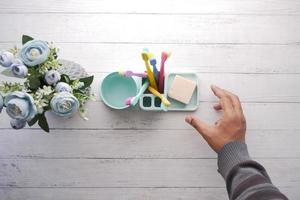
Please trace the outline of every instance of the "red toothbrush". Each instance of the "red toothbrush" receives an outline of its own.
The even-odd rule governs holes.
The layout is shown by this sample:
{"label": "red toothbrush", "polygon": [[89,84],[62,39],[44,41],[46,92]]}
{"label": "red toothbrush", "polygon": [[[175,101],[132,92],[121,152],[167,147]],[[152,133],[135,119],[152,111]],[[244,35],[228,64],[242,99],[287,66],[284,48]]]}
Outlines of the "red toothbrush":
{"label": "red toothbrush", "polygon": [[161,58],[161,63],[159,75],[159,92],[163,94],[164,92],[164,82],[165,74],[164,69],[165,61],[166,61],[169,56],[170,58],[171,53],[163,52],[162,51]]}

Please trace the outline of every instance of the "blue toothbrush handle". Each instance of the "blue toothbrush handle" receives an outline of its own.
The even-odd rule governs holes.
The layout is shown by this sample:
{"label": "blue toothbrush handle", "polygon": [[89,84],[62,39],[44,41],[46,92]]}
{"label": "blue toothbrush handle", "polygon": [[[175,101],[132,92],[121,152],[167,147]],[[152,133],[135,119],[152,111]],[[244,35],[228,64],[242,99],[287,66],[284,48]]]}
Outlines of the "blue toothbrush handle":
{"label": "blue toothbrush handle", "polygon": [[158,85],[159,79],[159,72],[156,67],[157,66],[153,65],[153,70],[155,78],[155,79]]}
{"label": "blue toothbrush handle", "polygon": [[157,61],[155,60],[157,59],[153,58],[151,59],[150,60],[150,65],[151,65],[153,69],[154,79],[155,77],[155,81],[158,85],[159,81],[159,72],[156,66]]}
{"label": "blue toothbrush handle", "polygon": [[140,89],[138,93],[134,98],[131,104],[133,106],[135,106],[138,102],[141,96],[147,89],[149,85],[149,82],[147,81],[146,80]]}

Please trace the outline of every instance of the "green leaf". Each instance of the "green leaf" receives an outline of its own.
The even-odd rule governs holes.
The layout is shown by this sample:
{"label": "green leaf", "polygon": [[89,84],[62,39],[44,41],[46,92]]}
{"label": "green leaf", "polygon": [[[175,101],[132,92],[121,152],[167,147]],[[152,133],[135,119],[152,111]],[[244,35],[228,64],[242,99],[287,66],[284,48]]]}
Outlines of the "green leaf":
{"label": "green leaf", "polygon": [[39,114],[35,115],[35,116],[31,121],[27,122],[30,127],[34,125],[40,118],[40,114]]}
{"label": "green leaf", "polygon": [[73,92],[73,94],[77,93],[84,94],[84,91],[83,91],[79,89],[74,89]]}
{"label": "green leaf", "polygon": [[69,84],[70,82],[70,77],[68,75],[64,74],[62,74],[61,77],[61,81],[66,83]]}
{"label": "green leaf", "polygon": [[11,69],[5,69],[0,73],[3,75],[10,77],[14,77],[12,73],[11,74]]}
{"label": "green leaf", "polygon": [[[44,110],[45,112],[51,110],[51,106],[49,105],[45,107],[44,106]],[[51,100],[50,99],[50,101],[51,101]]]}
{"label": "green leaf", "polygon": [[55,52],[54,51],[53,56],[56,60],[58,57],[57,53]]}
{"label": "green leaf", "polygon": [[32,76],[28,77],[29,84],[29,88],[33,90],[39,89],[38,88],[41,86],[41,82],[38,76]]}
{"label": "green leaf", "polygon": [[84,83],[84,87],[80,89],[86,89],[84,88],[90,87],[91,83],[92,84],[94,77],[95,76],[88,76],[90,77],[86,77],[79,79],[79,81]]}
{"label": "green leaf", "polygon": [[22,38],[22,43],[23,45],[29,41],[34,40],[34,38],[32,38],[32,37],[27,35],[23,35]]}
{"label": "green leaf", "polygon": [[49,133],[50,130],[49,127],[47,120],[44,114],[45,113],[41,114],[39,120],[38,119],[38,124],[44,131]]}
{"label": "green leaf", "polygon": [[[11,71],[11,69],[5,69],[0,73],[3,75],[8,77],[19,78],[19,77],[14,76]],[[21,78],[19,79],[23,79],[25,78]]]}

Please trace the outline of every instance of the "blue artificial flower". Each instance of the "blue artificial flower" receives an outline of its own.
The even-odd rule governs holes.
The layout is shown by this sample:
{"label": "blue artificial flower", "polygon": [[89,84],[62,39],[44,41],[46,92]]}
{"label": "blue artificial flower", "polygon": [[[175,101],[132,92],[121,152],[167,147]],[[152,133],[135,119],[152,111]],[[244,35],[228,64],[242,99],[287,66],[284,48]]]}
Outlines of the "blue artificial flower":
{"label": "blue artificial flower", "polygon": [[14,55],[10,52],[6,51],[0,54],[0,65],[4,67],[8,67],[7,68],[11,66],[13,62],[14,58]]}
{"label": "blue artificial flower", "polygon": [[13,75],[19,78],[25,78],[28,74],[28,70],[26,66],[22,64],[16,63],[15,63],[11,65],[11,71]]}
{"label": "blue artificial flower", "polygon": [[51,71],[47,71],[44,78],[45,78],[46,83],[49,85],[55,85],[61,78],[61,76],[59,72],[55,70],[49,70]]}
{"label": "blue artificial flower", "polygon": [[79,106],[79,102],[77,98],[70,93],[68,92],[60,92],[51,99],[50,105],[52,109],[53,112],[58,115],[63,117],[67,117],[71,116],[78,111]]}
{"label": "blue artificial flower", "polygon": [[46,61],[50,53],[50,50],[46,42],[38,40],[33,40],[26,43],[25,44],[20,51],[18,55],[19,57],[23,62],[25,64],[28,66],[35,66],[42,63]]}
{"label": "blue artificial flower", "polygon": [[29,121],[34,118],[34,117],[37,113],[37,109],[34,103],[33,97],[24,92],[16,91],[15,91],[6,96],[5,99],[4,103],[6,106],[6,111],[9,116],[13,119],[21,121]]}
{"label": "blue artificial flower", "polygon": [[4,101],[2,95],[0,93],[0,114],[2,110],[4,105]]}
{"label": "blue artificial flower", "polygon": [[26,125],[26,121],[21,120],[11,119],[10,122],[12,128],[17,129],[21,129],[25,127]]}
{"label": "blue artificial flower", "polygon": [[71,93],[72,91],[72,90],[69,84],[62,82],[60,82],[56,85],[55,90],[57,93],[63,92],[67,92]]}

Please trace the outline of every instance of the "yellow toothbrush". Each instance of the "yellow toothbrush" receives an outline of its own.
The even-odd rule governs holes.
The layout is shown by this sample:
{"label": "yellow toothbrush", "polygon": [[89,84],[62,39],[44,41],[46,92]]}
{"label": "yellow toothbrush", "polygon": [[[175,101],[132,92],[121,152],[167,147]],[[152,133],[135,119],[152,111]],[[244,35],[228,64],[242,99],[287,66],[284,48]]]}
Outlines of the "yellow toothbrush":
{"label": "yellow toothbrush", "polygon": [[158,90],[158,89],[155,79],[153,72],[151,70],[150,63],[149,65],[150,54],[146,52],[142,52],[142,59],[144,60],[147,71],[149,82],[152,87],[156,90]]}
{"label": "yellow toothbrush", "polygon": [[171,104],[167,99],[166,97],[165,97],[155,89],[153,87],[149,86],[148,89],[148,90],[156,96],[160,98],[162,102],[165,106],[169,106]]}

